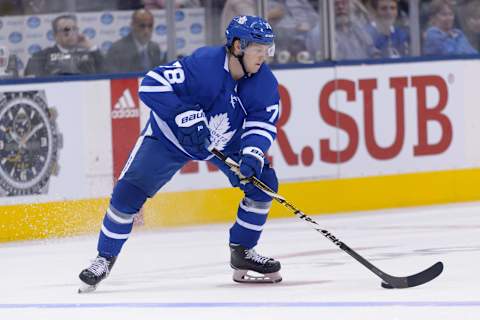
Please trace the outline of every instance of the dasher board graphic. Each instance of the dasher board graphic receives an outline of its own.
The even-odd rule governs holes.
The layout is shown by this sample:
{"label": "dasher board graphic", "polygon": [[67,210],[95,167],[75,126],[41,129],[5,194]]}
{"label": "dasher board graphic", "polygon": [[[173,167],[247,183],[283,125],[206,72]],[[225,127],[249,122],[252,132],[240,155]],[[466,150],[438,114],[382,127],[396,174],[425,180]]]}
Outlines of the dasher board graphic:
{"label": "dasher board graphic", "polygon": [[116,103],[111,113],[112,119],[132,118],[139,117],[140,114],[138,106],[134,103],[130,89],[126,88]]}

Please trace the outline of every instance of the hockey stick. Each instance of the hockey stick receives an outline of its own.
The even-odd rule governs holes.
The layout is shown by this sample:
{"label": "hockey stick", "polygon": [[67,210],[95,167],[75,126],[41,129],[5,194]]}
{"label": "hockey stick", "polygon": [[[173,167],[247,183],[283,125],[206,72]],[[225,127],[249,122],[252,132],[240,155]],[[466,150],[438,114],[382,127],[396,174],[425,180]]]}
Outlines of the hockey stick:
{"label": "hockey stick", "polygon": [[[408,288],[418,286],[428,282],[440,275],[443,270],[443,262],[438,262],[424,270],[416,274],[405,277],[398,277],[390,275],[377,268],[371,263],[341,241],[328,231],[320,227],[318,223],[298,209],[294,205],[289,202],[282,196],[278,194],[256,177],[245,179],[250,182],[256,187],[267,194],[292,212],[301,219],[311,224],[316,231],[320,233],[371,271],[383,280],[381,284],[383,288]],[[213,147],[210,151],[219,159],[223,162],[236,174],[245,181],[239,170],[239,164]]]}

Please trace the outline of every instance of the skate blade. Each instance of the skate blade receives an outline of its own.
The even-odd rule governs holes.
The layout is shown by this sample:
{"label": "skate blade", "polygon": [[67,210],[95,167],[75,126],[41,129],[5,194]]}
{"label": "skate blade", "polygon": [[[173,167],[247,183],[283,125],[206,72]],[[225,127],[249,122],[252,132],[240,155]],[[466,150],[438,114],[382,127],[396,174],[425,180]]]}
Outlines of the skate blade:
{"label": "skate blade", "polygon": [[96,285],[89,285],[85,283],[83,283],[78,290],[79,295],[80,294],[89,293],[95,291],[97,287]]}
{"label": "skate blade", "polygon": [[259,275],[257,276],[258,275],[249,274],[249,270],[234,270],[233,276],[233,280],[236,282],[243,283],[277,283],[283,280],[279,272],[270,273],[264,274],[256,273],[254,273]]}

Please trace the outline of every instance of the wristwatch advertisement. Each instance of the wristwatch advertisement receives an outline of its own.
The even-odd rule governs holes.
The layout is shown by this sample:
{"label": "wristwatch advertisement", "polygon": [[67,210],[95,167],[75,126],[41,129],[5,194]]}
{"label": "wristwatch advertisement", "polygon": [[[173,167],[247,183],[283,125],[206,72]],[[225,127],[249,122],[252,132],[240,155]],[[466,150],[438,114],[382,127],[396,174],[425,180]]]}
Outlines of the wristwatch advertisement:
{"label": "wristwatch advertisement", "polygon": [[48,106],[45,91],[41,90],[32,91],[0,92],[0,196],[20,196],[42,194],[47,194],[51,175],[58,175],[59,169],[58,161],[59,153],[63,143],[62,136],[58,131],[56,122],[57,112],[54,108]]}

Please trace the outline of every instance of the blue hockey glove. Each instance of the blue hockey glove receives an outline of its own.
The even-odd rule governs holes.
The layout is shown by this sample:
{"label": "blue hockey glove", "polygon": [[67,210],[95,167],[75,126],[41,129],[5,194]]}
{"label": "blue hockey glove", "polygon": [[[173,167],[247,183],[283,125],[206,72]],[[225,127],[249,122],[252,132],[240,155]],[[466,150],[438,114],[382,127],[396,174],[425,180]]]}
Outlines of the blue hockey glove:
{"label": "blue hockey glove", "polygon": [[264,162],[264,155],[262,150],[257,147],[245,147],[242,151],[240,162],[240,173],[247,178],[254,176],[258,178],[260,177],[263,168]]}
{"label": "blue hockey glove", "polygon": [[179,109],[175,119],[176,131],[175,129],[176,136],[180,144],[184,147],[187,152],[192,152],[196,154],[200,153],[204,155],[210,155],[206,148],[209,144],[210,140],[210,132],[207,125],[205,114],[199,105],[195,105],[193,106],[183,107]]}

